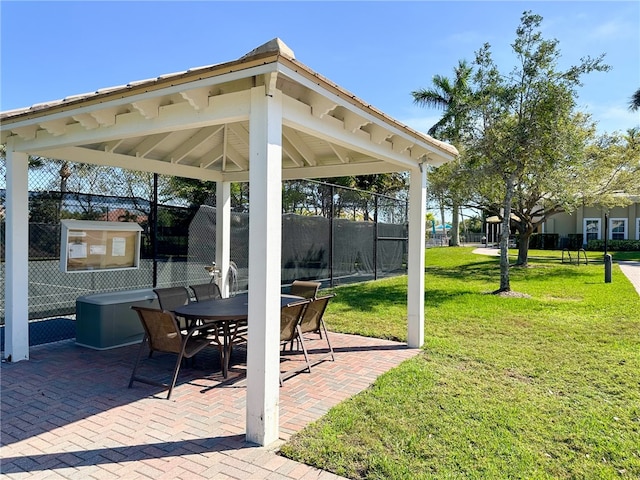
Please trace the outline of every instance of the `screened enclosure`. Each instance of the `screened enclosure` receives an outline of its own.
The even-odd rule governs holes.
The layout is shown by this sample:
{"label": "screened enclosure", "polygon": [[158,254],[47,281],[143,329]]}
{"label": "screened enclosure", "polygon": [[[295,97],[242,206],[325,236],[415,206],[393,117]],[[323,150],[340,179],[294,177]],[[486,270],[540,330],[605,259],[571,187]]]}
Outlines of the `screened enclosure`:
{"label": "screened enclosure", "polygon": [[[171,190],[168,178],[127,174],[113,167],[89,167],[68,163],[61,168],[59,162],[40,159],[41,164],[34,170],[29,191],[29,316],[31,320],[55,317],[73,316],[77,298],[94,293],[193,284],[209,281],[211,277],[207,269],[216,257],[216,216],[215,195],[204,193],[202,205],[190,205],[185,199],[168,194]],[[282,196],[296,201],[283,202],[282,231],[282,289],[296,279],[321,280],[325,286],[335,285],[406,273],[407,204],[405,200],[314,181],[286,181]],[[97,221],[134,222],[143,227],[139,268],[132,270],[64,273],[60,270],[61,220],[70,218]],[[248,191],[240,189],[232,208],[230,257],[237,276],[237,290],[246,290],[248,277],[248,244],[249,214]],[[50,189],[60,185],[60,170],[70,172],[65,179],[65,191]],[[0,316],[4,323],[4,289],[0,289]],[[4,219],[2,217],[0,250],[4,256]],[[0,266],[4,283],[4,262]],[[4,208],[4,188],[0,192]]]}

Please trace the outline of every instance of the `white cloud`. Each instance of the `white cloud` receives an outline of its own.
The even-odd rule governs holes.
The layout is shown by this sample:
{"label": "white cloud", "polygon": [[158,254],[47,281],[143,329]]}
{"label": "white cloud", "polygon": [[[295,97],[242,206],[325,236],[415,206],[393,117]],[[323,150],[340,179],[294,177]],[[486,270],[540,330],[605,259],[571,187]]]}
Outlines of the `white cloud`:
{"label": "white cloud", "polygon": [[640,113],[631,111],[626,108],[618,106],[613,107],[598,107],[594,108],[593,118],[598,122],[598,130],[602,132],[612,133],[615,131],[624,132],[628,129],[640,126]]}

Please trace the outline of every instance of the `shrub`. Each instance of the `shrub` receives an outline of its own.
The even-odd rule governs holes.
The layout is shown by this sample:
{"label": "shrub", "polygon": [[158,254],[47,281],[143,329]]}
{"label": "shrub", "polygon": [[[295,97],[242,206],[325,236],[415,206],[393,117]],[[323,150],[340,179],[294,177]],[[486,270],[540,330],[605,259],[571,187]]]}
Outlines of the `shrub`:
{"label": "shrub", "polygon": [[565,247],[571,250],[577,250],[583,247],[583,237],[582,233],[579,233],[575,234],[568,234],[568,245]]}
{"label": "shrub", "polygon": [[[607,240],[607,249],[610,251],[640,251],[640,240]],[[604,246],[605,244],[604,240],[589,240],[586,247],[586,250],[595,251],[604,251]]]}
{"label": "shrub", "polygon": [[559,234],[548,234],[544,233],[540,234],[535,233],[530,236],[529,242],[529,248],[534,249],[550,250],[554,250],[558,248],[559,242]]}

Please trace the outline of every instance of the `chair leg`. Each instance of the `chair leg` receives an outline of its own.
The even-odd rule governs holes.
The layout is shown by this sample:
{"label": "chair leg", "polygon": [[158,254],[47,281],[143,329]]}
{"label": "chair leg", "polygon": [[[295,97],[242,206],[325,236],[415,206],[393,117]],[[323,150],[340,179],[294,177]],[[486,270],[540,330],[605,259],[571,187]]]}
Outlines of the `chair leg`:
{"label": "chair leg", "polygon": [[167,400],[169,400],[173,389],[177,380],[181,365],[183,358],[183,353],[185,352],[181,352],[178,356],[174,370],[171,385],[170,383],[167,396]]}
{"label": "chair leg", "polygon": [[[333,349],[330,343],[329,336],[327,332],[326,326],[323,320],[321,319],[320,321],[322,328],[324,331],[324,335],[326,339],[329,348],[332,361],[335,361],[335,358]],[[322,333],[321,336],[322,338]]]}
{"label": "chair leg", "polygon": [[301,329],[299,325],[297,325],[296,328],[297,332],[297,336],[301,344],[305,359],[307,365],[307,369],[310,374],[311,372],[311,366],[306,348],[302,335]]}
{"label": "chair leg", "polygon": [[130,379],[129,383],[128,388],[132,388],[132,387],[139,364],[140,360],[142,356],[142,353],[147,343],[148,339],[147,335],[145,334],[142,341],[136,357],[136,359]]}

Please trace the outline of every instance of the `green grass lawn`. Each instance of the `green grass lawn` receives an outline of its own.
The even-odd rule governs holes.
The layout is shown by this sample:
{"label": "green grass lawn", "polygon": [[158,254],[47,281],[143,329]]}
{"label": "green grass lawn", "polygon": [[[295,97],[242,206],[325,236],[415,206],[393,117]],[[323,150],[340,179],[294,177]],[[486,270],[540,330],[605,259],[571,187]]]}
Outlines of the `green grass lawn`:
{"label": "green grass lawn", "polygon": [[[332,409],[327,415],[292,438],[281,450],[282,455],[349,478],[386,479],[458,478],[471,479],[515,478],[524,479],[640,478],[640,297],[615,264],[611,283],[605,284],[603,264],[576,265],[560,264],[560,252],[531,251],[531,268],[511,269],[511,290],[527,294],[529,298],[506,298],[488,294],[499,286],[499,258],[474,255],[471,248],[440,248],[427,250],[425,305],[425,344],[423,353],[380,377],[370,389]],[[406,276],[336,288],[337,295],[325,316],[331,330],[406,341]]]}

